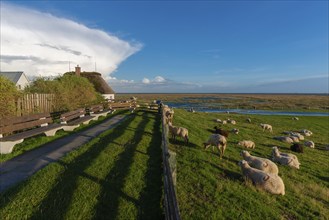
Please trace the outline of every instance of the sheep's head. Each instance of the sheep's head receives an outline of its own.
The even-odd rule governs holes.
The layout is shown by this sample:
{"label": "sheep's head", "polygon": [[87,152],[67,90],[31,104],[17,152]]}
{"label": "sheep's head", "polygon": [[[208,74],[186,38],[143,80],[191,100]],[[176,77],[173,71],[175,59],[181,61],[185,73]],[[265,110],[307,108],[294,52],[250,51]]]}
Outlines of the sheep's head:
{"label": "sheep's head", "polygon": [[248,151],[242,150],[240,154],[242,157],[246,157],[250,156],[250,153]]}
{"label": "sheep's head", "polygon": [[245,168],[249,167],[249,164],[246,162],[248,161],[242,160],[238,162],[238,164],[240,167],[244,167]]}

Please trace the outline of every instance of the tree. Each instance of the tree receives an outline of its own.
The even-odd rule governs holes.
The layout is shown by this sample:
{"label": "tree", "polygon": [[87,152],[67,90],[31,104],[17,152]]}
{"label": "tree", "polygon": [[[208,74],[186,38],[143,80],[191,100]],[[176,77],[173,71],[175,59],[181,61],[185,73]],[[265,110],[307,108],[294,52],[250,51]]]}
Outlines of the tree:
{"label": "tree", "polygon": [[17,100],[21,95],[21,94],[16,87],[15,84],[5,77],[1,76],[0,77],[0,119],[8,117],[15,116],[16,114],[16,105],[15,103]]}

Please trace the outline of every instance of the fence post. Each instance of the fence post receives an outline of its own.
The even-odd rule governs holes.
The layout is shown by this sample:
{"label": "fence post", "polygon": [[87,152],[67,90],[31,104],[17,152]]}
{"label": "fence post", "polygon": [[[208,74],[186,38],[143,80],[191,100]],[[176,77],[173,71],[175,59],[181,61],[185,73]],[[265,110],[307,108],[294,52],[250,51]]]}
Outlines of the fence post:
{"label": "fence post", "polygon": [[[175,186],[173,178],[173,173],[175,176],[176,170],[172,170],[172,168],[169,161],[173,159],[170,154],[169,152],[168,145],[168,125],[166,124],[164,111],[162,110],[162,144],[163,163],[164,181],[164,201],[165,215],[165,219],[170,220],[180,220],[180,216],[179,209],[176,196]],[[173,168],[176,169],[176,167]]]}

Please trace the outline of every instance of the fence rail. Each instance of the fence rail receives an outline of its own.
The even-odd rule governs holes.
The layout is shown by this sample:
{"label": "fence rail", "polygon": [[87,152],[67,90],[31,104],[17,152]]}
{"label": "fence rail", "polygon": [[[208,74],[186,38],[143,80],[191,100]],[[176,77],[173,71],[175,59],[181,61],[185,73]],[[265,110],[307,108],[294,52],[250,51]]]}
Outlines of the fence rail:
{"label": "fence rail", "polygon": [[37,113],[42,112],[52,112],[54,109],[54,98],[55,98],[54,94],[24,94],[23,98],[18,99],[16,103],[16,112],[17,116],[19,116]]}
{"label": "fence rail", "polygon": [[163,164],[164,178],[164,198],[165,218],[168,220],[180,220],[180,216],[179,209],[176,196],[175,186],[173,176],[173,173],[175,177],[176,170],[175,172],[176,167],[171,167],[172,162],[169,162],[173,160],[172,159],[171,157],[173,156],[170,152],[168,148],[169,143],[168,142],[168,125],[166,124],[164,112],[162,110],[162,142],[163,156],[163,160],[164,166]]}

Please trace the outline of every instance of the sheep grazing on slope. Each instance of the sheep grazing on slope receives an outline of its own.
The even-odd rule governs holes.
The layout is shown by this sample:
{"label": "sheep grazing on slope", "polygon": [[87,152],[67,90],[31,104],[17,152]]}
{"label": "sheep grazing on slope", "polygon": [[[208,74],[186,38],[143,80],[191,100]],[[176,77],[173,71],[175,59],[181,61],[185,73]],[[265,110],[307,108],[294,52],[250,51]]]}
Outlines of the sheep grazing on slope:
{"label": "sheep grazing on slope", "polygon": [[300,140],[304,140],[304,136],[299,133],[290,131],[284,131],[283,134],[286,134],[290,136],[291,137],[292,136],[296,137]]}
{"label": "sheep grazing on slope", "polygon": [[207,142],[203,143],[205,149],[206,149],[210,146],[216,146],[220,153],[220,159],[223,156],[225,151],[227,142],[225,137],[219,134],[214,134],[210,135]]}
{"label": "sheep grazing on slope", "polygon": [[217,134],[219,134],[226,137],[226,139],[229,135],[229,132],[224,130],[220,128],[216,128],[218,127],[216,126],[214,127],[215,131],[214,133]]}
{"label": "sheep grazing on slope", "polygon": [[189,141],[188,134],[188,129],[181,127],[179,127],[173,126],[171,122],[169,122],[168,125],[169,125],[169,129],[172,135],[172,137],[174,140],[174,141],[176,140],[176,136],[179,136],[183,138],[187,145]]}
{"label": "sheep grazing on slope", "polygon": [[214,121],[218,123],[221,123],[223,121],[220,119],[215,119]]}
{"label": "sheep grazing on slope", "polygon": [[224,120],[223,119],[222,124],[227,124],[227,122],[228,121]]}
{"label": "sheep grazing on slope", "polygon": [[313,141],[307,141],[303,144],[306,146],[311,148],[315,148],[315,145]]}
{"label": "sheep grazing on slope", "polygon": [[279,147],[276,146],[272,147],[272,151],[271,155],[273,159],[274,155],[274,151],[275,153],[277,150],[281,156],[290,157],[294,159],[297,159],[297,156],[293,154],[289,153],[285,153],[278,151],[278,148]]}
{"label": "sheep grazing on slope", "polygon": [[267,173],[261,170],[256,169],[251,167],[250,166],[247,161],[243,160],[239,162],[239,166],[241,167],[242,173],[245,179],[250,179],[254,185],[272,194],[283,195],[285,195],[285,187],[283,181],[278,175],[274,174]]}
{"label": "sheep grazing on slope", "polygon": [[293,117],[292,120],[299,120],[299,118],[297,117]]}
{"label": "sheep grazing on slope", "polygon": [[251,167],[261,170],[267,173],[278,174],[279,171],[277,165],[270,160],[269,159],[253,156],[251,156],[249,152],[244,150],[241,153],[241,155],[248,163]]}
{"label": "sheep grazing on slope", "polygon": [[290,149],[295,152],[302,153],[303,153],[303,146],[301,144],[295,143],[292,145],[291,145]]}
{"label": "sheep grazing on slope", "polygon": [[245,120],[249,123],[251,123],[251,120],[252,119],[248,118]]}
{"label": "sheep grazing on slope", "polygon": [[292,138],[285,136],[279,136],[277,137],[273,137],[273,139],[283,142],[288,143],[290,144],[294,142]]}
{"label": "sheep grazing on slope", "polygon": [[234,127],[231,131],[231,133],[233,133],[237,135],[239,133],[239,129],[235,128]]}
{"label": "sheep grazing on slope", "polygon": [[305,135],[306,136],[311,136],[313,133],[309,130],[305,129],[303,129],[298,132],[301,133]]}
{"label": "sheep grazing on slope", "polygon": [[268,124],[260,124],[260,125],[263,130],[263,131],[268,130],[271,132],[272,132],[272,126]]}
{"label": "sheep grazing on slope", "polygon": [[236,121],[232,119],[227,119],[227,123],[230,123],[235,125],[236,123]]}
{"label": "sheep grazing on slope", "polygon": [[290,137],[293,141],[294,142],[298,143],[299,142],[299,138],[295,136],[289,136],[289,139]]}
{"label": "sheep grazing on slope", "polygon": [[272,154],[273,158],[272,159],[273,161],[278,163],[282,165],[287,165],[294,168],[299,169],[300,165],[300,164],[297,157],[295,155],[291,154],[286,154],[280,153],[277,147],[273,147]]}
{"label": "sheep grazing on slope", "polygon": [[242,146],[246,148],[250,148],[254,149],[255,147],[255,143],[253,141],[247,140],[242,140],[244,141],[239,141],[238,144],[240,146]]}

